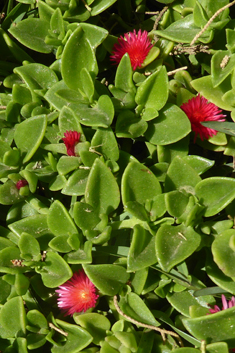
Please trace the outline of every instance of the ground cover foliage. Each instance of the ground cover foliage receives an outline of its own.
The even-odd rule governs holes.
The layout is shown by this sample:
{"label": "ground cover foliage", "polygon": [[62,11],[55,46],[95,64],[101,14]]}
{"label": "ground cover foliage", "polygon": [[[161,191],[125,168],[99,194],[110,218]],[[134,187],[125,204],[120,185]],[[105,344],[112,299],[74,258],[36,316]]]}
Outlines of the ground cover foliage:
{"label": "ground cover foliage", "polygon": [[[235,348],[235,309],[232,297],[235,293],[235,190],[234,167],[235,145],[235,32],[234,7],[226,0],[61,0],[10,0],[1,3],[0,52],[0,129],[0,351],[6,353],[48,352],[119,353],[181,353],[227,353]],[[96,288],[96,296],[89,309],[69,316],[58,306],[58,288],[73,277],[73,273],[84,273]],[[207,139],[197,135],[181,105],[199,95],[215,105],[226,121],[204,122],[199,128],[220,131]],[[118,65],[110,57],[119,37],[139,29],[147,32],[151,45],[143,62],[134,71],[130,55],[124,53]],[[192,104],[188,103],[194,117],[203,113]],[[222,308],[221,294],[225,295]]]}

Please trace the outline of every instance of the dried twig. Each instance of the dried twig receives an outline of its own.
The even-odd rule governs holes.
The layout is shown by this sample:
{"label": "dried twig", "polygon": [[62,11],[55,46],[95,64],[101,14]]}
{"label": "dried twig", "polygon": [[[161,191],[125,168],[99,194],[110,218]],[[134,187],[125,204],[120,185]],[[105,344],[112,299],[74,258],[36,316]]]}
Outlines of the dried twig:
{"label": "dried twig", "polygon": [[187,66],[186,66],[179,68],[168,72],[167,75],[170,76],[175,74],[176,72],[184,70],[187,70]]}
{"label": "dried twig", "polygon": [[175,337],[179,338],[178,334],[172,331],[170,331],[156,327],[157,326],[148,325],[140,322],[130,317],[123,312],[118,305],[117,296],[116,294],[113,299],[115,307],[118,313],[128,320],[136,325],[143,327],[160,332],[161,335],[164,342],[166,340],[165,335],[168,334]]}
{"label": "dried twig", "polygon": [[203,52],[209,54],[210,54],[209,47],[208,45],[199,44],[191,46],[184,46],[182,45],[184,44],[180,43],[176,45],[173,50],[173,55],[179,55],[183,53],[185,53],[191,55],[201,52]]}
{"label": "dried twig", "polygon": [[207,29],[216,17],[222,12],[226,9],[230,7],[235,4],[235,0],[234,1],[228,4],[221,8],[217,11],[215,13],[209,20],[200,32],[195,36],[190,44],[191,47],[197,40]]}
{"label": "dried twig", "polygon": [[[153,27],[153,30],[156,30],[161,19],[164,13],[168,10],[168,6],[165,6],[159,13],[159,14],[156,19]],[[157,42],[158,38],[155,34],[154,37],[154,41]]]}
{"label": "dried twig", "polygon": [[66,337],[68,336],[68,333],[62,330],[57,327],[52,323],[49,323],[49,327],[53,329],[61,334]]}

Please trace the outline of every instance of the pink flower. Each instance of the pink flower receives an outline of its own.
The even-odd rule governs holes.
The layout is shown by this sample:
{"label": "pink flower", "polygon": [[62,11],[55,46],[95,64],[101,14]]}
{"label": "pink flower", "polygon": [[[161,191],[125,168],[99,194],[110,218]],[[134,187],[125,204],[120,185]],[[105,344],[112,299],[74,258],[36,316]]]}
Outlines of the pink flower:
{"label": "pink flower", "polygon": [[75,147],[78,142],[79,142],[81,134],[76,131],[73,131],[69,130],[71,131],[66,131],[64,134],[65,137],[63,138],[62,139],[66,147],[67,151],[67,155],[70,156],[75,156]]}
{"label": "pink flower", "polygon": [[[227,309],[235,306],[235,298],[233,295],[231,299],[232,300],[227,301],[224,295],[221,296],[222,302],[222,310],[226,310]],[[216,304],[213,308],[209,309],[209,310],[211,314],[216,313],[220,311],[221,311],[219,307]]]}
{"label": "pink flower", "polygon": [[110,58],[115,64],[119,64],[124,54],[128,52],[130,59],[133,70],[134,70],[138,67],[140,68],[152,47],[153,46],[148,38],[148,32],[139,30],[137,34],[135,30],[135,31],[124,34],[124,37],[120,36],[118,39],[118,43],[114,44],[111,57]]}
{"label": "pink flower", "polygon": [[196,141],[197,135],[200,135],[201,140],[208,139],[212,136],[217,134],[217,131],[213,129],[205,127],[206,126],[201,125],[201,122],[210,121],[219,121],[221,122],[226,120],[224,119],[225,115],[221,114],[222,110],[220,110],[217,106],[210,102],[199,94],[197,96],[192,98],[188,102],[181,105],[181,109],[185,112],[189,119],[191,123],[192,129],[195,133],[194,143]]}
{"label": "pink flower", "polygon": [[96,289],[94,285],[86,275],[83,269],[73,274],[72,278],[59,287],[59,289],[55,291],[59,296],[57,301],[58,307],[62,309],[65,313],[65,315],[73,315],[74,313],[87,311],[90,308],[95,307],[97,299],[100,296],[96,294]]}
{"label": "pink flower", "polygon": [[28,183],[27,180],[23,179],[21,179],[16,183],[16,187],[19,191],[20,189],[20,188],[25,186],[29,184]]}

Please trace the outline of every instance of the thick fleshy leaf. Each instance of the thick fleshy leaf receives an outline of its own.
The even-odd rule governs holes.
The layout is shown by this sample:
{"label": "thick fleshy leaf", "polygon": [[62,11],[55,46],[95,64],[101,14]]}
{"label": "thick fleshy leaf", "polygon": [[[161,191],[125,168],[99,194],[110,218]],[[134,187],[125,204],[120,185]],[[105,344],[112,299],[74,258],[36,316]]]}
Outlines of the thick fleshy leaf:
{"label": "thick fleshy leaf", "polygon": [[213,296],[209,295],[197,297],[193,295],[193,291],[189,290],[190,291],[186,290],[186,291],[172,293],[168,293],[167,298],[167,299],[172,306],[179,312],[183,315],[190,317],[190,306],[197,305],[199,305],[204,308],[207,313],[209,313],[209,310],[208,305],[212,306],[215,304],[215,300]]}
{"label": "thick fleshy leaf", "polygon": [[83,195],[85,194],[86,186],[89,174],[89,170],[84,169],[80,169],[75,171],[74,172],[69,178],[63,188],[61,192],[63,193],[61,194],[69,195],[74,196],[72,195],[78,196]]}
{"label": "thick fleshy leaf", "polygon": [[31,91],[32,92],[34,92],[34,90],[47,90],[53,86],[54,84],[58,82],[58,79],[54,71],[48,67],[44,65],[37,63],[31,63],[24,66],[18,67],[14,69],[14,72],[18,74],[27,85]]}
{"label": "thick fleshy leaf", "polygon": [[159,326],[160,324],[154,317],[152,313],[141,298],[135,293],[131,292],[127,294],[125,298],[121,298],[119,305],[125,314],[138,321],[146,324],[155,326]]}
{"label": "thick fleshy leaf", "polygon": [[72,234],[77,233],[77,229],[71,218],[71,217],[66,209],[60,201],[56,200],[57,201],[54,201],[49,210],[48,217],[47,219],[48,225],[52,233],[56,235]]}
{"label": "thick fleshy leaf", "polygon": [[95,16],[102,12],[115,3],[118,0],[95,0],[92,4],[91,16]]}
{"label": "thick fleshy leaf", "polygon": [[235,314],[235,309],[233,306],[232,308],[225,310],[219,312],[214,314],[191,319],[189,318],[183,319],[183,323],[187,330],[195,337],[200,340],[204,340],[211,343],[222,341],[228,344],[229,348],[235,347],[234,328],[235,323],[235,319],[234,312]]}
{"label": "thick fleshy leaf", "polygon": [[0,333],[2,338],[13,338],[17,336],[24,336],[26,332],[26,316],[23,301],[23,299],[19,296],[12,298],[4,304],[5,305],[1,308],[0,321]]}
{"label": "thick fleshy leaf", "polygon": [[55,343],[51,349],[51,353],[64,353],[62,352],[76,353],[80,351],[84,348],[88,346],[92,341],[92,337],[87,331],[80,327],[76,325],[73,325],[64,321],[62,321],[58,319],[56,319],[56,323],[58,324],[60,328],[67,333],[66,337],[66,341],[63,345]]}
{"label": "thick fleshy leaf", "polygon": [[68,106],[64,106],[61,111],[58,120],[58,125],[61,133],[63,134],[67,131],[76,131],[82,133],[83,133],[81,126],[77,118],[73,112]]}
{"label": "thick fleshy leaf", "polygon": [[216,238],[212,244],[212,252],[214,260],[223,273],[227,276],[231,277],[235,277],[234,260],[235,262],[235,253],[233,245],[235,234],[235,230],[231,229],[224,231],[216,237]]}
{"label": "thick fleshy leaf", "polygon": [[85,329],[92,335],[94,344],[99,345],[101,341],[105,339],[107,330],[110,330],[111,325],[109,320],[104,316],[100,314],[94,313],[86,313],[82,315],[77,314],[75,313],[73,317],[75,322],[81,326]]}
{"label": "thick fleshy leaf", "polygon": [[71,104],[70,107],[78,118],[81,124],[88,126],[101,127],[102,127],[106,128],[110,126],[113,120],[115,111],[114,112],[114,107],[111,98],[107,95],[104,94],[99,97],[97,102],[95,102],[92,106],[92,108],[90,107],[86,104]]}
{"label": "thick fleshy leaf", "polygon": [[144,165],[138,162],[133,161],[129,163],[123,174],[122,181],[122,197],[124,205],[126,205],[128,201],[138,201],[141,205],[145,203],[147,199],[151,200],[157,195],[161,194],[161,187],[159,182],[153,173]]}
{"label": "thick fleshy leaf", "polygon": [[142,119],[147,120],[151,120],[148,112],[151,110],[153,114],[151,119],[153,119],[158,115],[158,111],[164,106],[167,100],[168,96],[168,78],[165,66],[162,66],[160,70],[155,72],[146,79],[140,86],[137,91],[135,99],[136,103],[142,107],[141,115]]}
{"label": "thick fleshy leaf", "polygon": [[201,181],[201,179],[198,174],[185,160],[180,158],[181,157],[175,157],[172,162],[168,169],[165,182],[165,191],[171,191],[177,189],[181,192],[185,191],[183,192],[194,194],[194,189],[197,184]]}
{"label": "thick fleshy leaf", "polygon": [[191,130],[191,125],[189,120],[185,113],[177,106],[170,103],[167,103],[164,107],[159,113],[158,117],[150,122],[148,129],[145,134],[148,141],[154,144],[159,145],[166,145],[171,144],[180,140],[189,134]]}
{"label": "thick fleshy leaf", "polygon": [[44,260],[43,265],[41,268],[36,270],[37,272],[41,274],[44,285],[49,288],[54,288],[60,286],[72,277],[73,273],[70,267],[62,257],[58,254],[54,252],[50,251],[48,253],[47,251],[45,262]]}
{"label": "thick fleshy leaf", "polygon": [[25,259],[26,260],[31,261],[29,260],[39,261],[41,257],[40,248],[38,241],[31,235],[27,233],[22,233],[20,238],[19,241],[18,245],[21,252],[21,257]]}
{"label": "thick fleshy leaf", "polygon": [[48,242],[54,237],[54,235],[49,229],[47,222],[47,215],[43,214],[38,214],[34,215],[31,215],[33,216],[23,218],[9,225],[9,227],[14,234],[19,238],[23,232],[25,232],[32,235],[36,238],[40,245],[41,250],[46,250]]}
{"label": "thick fleshy leaf", "polygon": [[154,246],[155,242],[155,237],[152,235],[140,225],[135,225],[132,239],[130,249],[127,260],[127,268],[128,272],[134,272],[152,265],[156,263],[157,259]]}
{"label": "thick fleshy leaf", "polygon": [[213,166],[215,162],[211,160],[204,158],[200,156],[194,155],[189,155],[182,158],[198,173],[198,175],[202,174],[212,167]]}
{"label": "thick fleshy leaf", "polygon": [[183,224],[178,226],[162,225],[159,229],[156,236],[156,252],[158,261],[162,269],[167,272],[175,266],[187,258],[197,249],[200,244],[201,238],[199,234],[194,231],[192,227],[187,227]]}
{"label": "thick fleshy leaf", "polygon": [[[17,125],[14,137],[15,142],[18,148],[20,149],[24,156],[23,163],[25,163],[29,161],[35,153],[39,147],[41,143],[45,133],[47,124],[47,119],[45,115],[33,117],[24,121]],[[29,135],[28,131],[32,132]]]}
{"label": "thick fleshy leaf", "polygon": [[18,190],[16,187],[15,183],[11,180],[7,180],[3,185],[0,185],[0,204],[5,205],[11,205],[20,202],[24,199],[24,197],[20,195]]}
{"label": "thick fleshy leaf", "polygon": [[82,68],[86,68],[89,73],[95,77],[98,71],[97,64],[94,51],[92,48],[90,43],[87,39],[84,31],[80,25],[72,34],[66,44],[62,56],[62,61],[61,66],[62,76],[64,80],[68,87],[75,90],[80,89],[83,91],[83,83],[81,75]]}
{"label": "thick fleshy leaf", "polygon": [[124,285],[129,279],[129,275],[126,271],[122,266],[105,264],[103,265],[82,265],[87,275],[95,286],[105,295],[113,296],[119,292]]}
{"label": "thick fleshy leaf", "polygon": [[91,147],[97,152],[101,153],[101,155],[103,155],[105,159],[108,159],[116,161],[119,159],[119,151],[117,142],[114,134],[111,128],[103,129],[105,128],[98,128],[92,139],[91,143]]}
{"label": "thick fleshy leaf", "polygon": [[75,202],[73,213],[74,219],[79,228],[83,230],[92,229],[100,222],[99,214],[96,209],[95,209],[90,205],[86,203],[82,202]]}
{"label": "thick fleshy leaf", "polygon": [[192,87],[197,91],[204,97],[219,107],[219,108],[230,111],[233,110],[233,106],[227,103],[223,100],[223,96],[227,91],[231,90],[231,79],[228,78],[222,82],[219,86],[213,88],[212,79],[210,75],[207,76],[204,76],[200,78],[196,79],[192,81],[191,82]]}
{"label": "thick fleshy leaf", "polygon": [[211,280],[218,286],[226,291],[227,291],[235,295],[235,284],[234,280],[230,277],[226,276],[218,267],[211,256],[207,256],[206,265],[206,271]]}
{"label": "thick fleshy leaf", "polygon": [[99,159],[96,159],[90,171],[86,187],[85,196],[85,202],[97,209],[99,213],[110,213],[118,207],[120,200],[119,189],[115,178],[108,167]]}
{"label": "thick fleshy leaf", "polygon": [[[190,15],[184,17],[184,18],[174,22],[168,27],[164,30],[158,30],[153,32],[159,35],[159,36],[172,41],[183,43],[190,43],[196,35],[200,30],[200,28],[196,27],[194,23],[194,21],[193,14],[188,14]],[[203,33],[200,38],[200,40],[208,38],[208,34]]]}
{"label": "thick fleshy leaf", "polygon": [[204,213],[207,218],[216,214],[225,208],[235,197],[235,180],[230,178],[222,177],[212,177],[203,180],[198,183],[195,188],[196,194],[201,204],[206,207],[205,213]]}
{"label": "thick fleshy leaf", "polygon": [[214,87],[216,87],[222,83],[226,78],[233,70],[235,66],[235,54],[231,55],[230,51],[226,51],[218,50],[213,56],[211,62],[211,73],[212,83]]}
{"label": "thick fleshy leaf", "polygon": [[9,31],[11,35],[17,39],[21,43],[27,47],[33,50],[43,53],[50,53],[53,47],[45,43],[45,37],[47,36],[49,28],[49,24],[48,22],[38,18],[28,18],[18,23],[15,27],[11,27]]}
{"label": "thick fleshy leaf", "polygon": [[[100,45],[107,36],[108,35],[108,31],[104,28],[102,27],[96,26],[92,24],[84,22],[79,23],[85,33],[86,37],[89,41],[93,49],[94,49]],[[90,3],[91,2],[88,2],[88,6]]]}
{"label": "thick fleshy leaf", "polygon": [[131,138],[133,139],[137,137],[142,136],[146,131],[148,127],[148,125],[146,121],[136,115],[136,114],[129,110],[125,110],[119,114],[117,118],[116,126],[115,130],[117,137]]}

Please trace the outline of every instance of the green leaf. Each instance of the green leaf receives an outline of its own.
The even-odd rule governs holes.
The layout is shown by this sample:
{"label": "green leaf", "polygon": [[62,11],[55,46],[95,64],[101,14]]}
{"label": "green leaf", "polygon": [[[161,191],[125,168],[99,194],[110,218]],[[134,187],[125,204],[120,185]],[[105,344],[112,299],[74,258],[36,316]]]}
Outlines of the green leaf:
{"label": "green leaf", "polygon": [[72,34],[68,40],[66,44],[62,55],[61,70],[62,76],[64,80],[68,87],[75,90],[79,89],[83,92],[83,82],[81,76],[81,71],[86,68],[88,72],[92,75],[94,79],[98,71],[96,59],[94,51],[92,48],[90,43],[87,39],[84,31],[80,25]]}
{"label": "green leaf", "polygon": [[40,246],[37,240],[31,235],[27,233],[22,233],[20,238],[19,241],[18,245],[21,252],[21,257],[28,261],[32,261],[31,260],[35,261],[39,261],[41,257],[40,248]]}
{"label": "green leaf", "polygon": [[113,296],[119,292],[124,285],[129,279],[129,275],[126,271],[122,266],[105,264],[103,265],[83,265],[84,270],[94,285],[105,295]]}
{"label": "green leaf", "polygon": [[52,50],[52,46],[45,44],[45,37],[47,36],[49,28],[49,24],[48,22],[38,18],[28,18],[15,25],[17,26],[9,28],[9,33],[14,37],[22,44],[31,49],[41,53],[50,53]]}
{"label": "green leaf", "polygon": [[58,79],[54,71],[48,67],[44,65],[38,63],[34,63],[30,64],[31,63],[28,64],[20,67],[14,68],[14,72],[18,74],[27,85],[31,91],[32,94],[35,94],[35,90],[47,90],[51,88],[54,84],[58,82]]}
{"label": "green leaf", "polygon": [[159,145],[166,145],[171,144],[180,140],[189,134],[191,130],[191,125],[189,120],[185,113],[177,106],[170,103],[167,103],[163,109],[159,112],[159,116],[155,119],[150,122],[148,129],[145,134],[148,141],[154,144]]}
{"label": "green leaf", "polygon": [[98,128],[92,139],[91,143],[91,147],[97,152],[101,153],[103,155],[105,159],[109,159],[115,161],[119,160],[119,150],[117,142],[114,134],[111,128],[103,129],[105,128]]}
{"label": "green leaf", "polygon": [[10,224],[9,227],[13,233],[18,237],[16,238],[20,238],[22,233],[25,232],[29,234],[30,234],[36,238],[40,245],[41,250],[45,250],[47,249],[47,245],[48,243],[54,236],[49,229],[47,222],[47,215],[43,214],[38,214],[27,217],[20,219],[20,220]]}
{"label": "green leaf", "polygon": [[75,171],[74,172],[69,178],[63,188],[61,192],[62,194],[74,196],[78,196],[83,195],[85,194],[86,186],[89,175],[89,170],[80,169]]}
{"label": "green leaf", "polygon": [[84,348],[88,346],[92,341],[92,337],[87,331],[80,327],[76,325],[73,325],[64,321],[57,319],[56,318],[56,322],[62,329],[64,331],[69,335],[66,336],[66,340],[65,344],[61,345],[55,343],[51,349],[51,353],[61,353],[65,352],[72,353],[76,353],[80,351]]}
{"label": "green leaf", "polygon": [[110,126],[113,120],[114,116],[114,107],[112,101],[108,95],[101,95],[98,100],[91,108],[86,104],[71,104],[70,107],[78,118],[81,124],[88,126],[101,127],[108,128],[106,127]]}
{"label": "green leaf", "polygon": [[42,278],[43,283],[46,287],[53,288],[60,286],[72,277],[73,273],[70,267],[60,255],[54,252],[50,251],[46,253],[46,258],[41,269],[37,269],[36,272],[40,273]]}
{"label": "green leaf", "polygon": [[109,7],[114,4],[117,0],[96,0],[92,3],[91,16],[95,16],[106,10]]}
{"label": "green leaf", "polygon": [[189,318],[183,319],[183,323],[187,330],[195,337],[200,340],[204,340],[208,343],[212,343],[222,341],[227,343],[229,348],[233,348],[235,345],[235,340],[234,335],[233,328],[235,324],[235,316],[234,318],[235,309],[233,306],[232,308],[218,312],[218,313],[213,314],[191,319]]}
{"label": "green leaf", "polygon": [[97,209],[94,208],[90,205],[86,203],[82,202],[76,202],[74,206],[73,214],[75,222],[76,222],[77,226],[83,230],[92,229],[100,222],[99,212],[98,214]]}
{"label": "green leaf", "polygon": [[52,204],[49,210],[47,222],[50,229],[52,233],[58,236],[58,235],[62,235],[71,234],[77,233],[77,229],[70,216],[68,212],[61,202],[57,200],[52,203]]}
{"label": "green leaf", "polygon": [[214,260],[218,266],[225,275],[229,277],[235,277],[235,272],[233,264],[235,260],[235,253],[233,244],[234,242],[235,231],[233,229],[229,229],[229,230],[224,231],[218,235],[212,244],[212,252]]}
{"label": "green leaf", "polygon": [[235,197],[235,180],[230,178],[222,177],[213,177],[202,180],[198,183],[195,188],[196,194],[201,204],[206,207],[204,215],[207,217],[213,216],[225,208]]}
{"label": "green leaf", "polygon": [[[22,122],[18,125],[16,127],[14,138],[17,148],[20,149],[24,156],[23,163],[25,163],[29,161],[35,153],[39,147],[42,141],[46,131],[47,119],[45,115],[33,117]],[[32,132],[29,135],[28,131]]]}
{"label": "green leaf", "polygon": [[86,37],[90,43],[93,49],[97,48],[103,41],[108,35],[108,31],[104,28],[102,27],[96,26],[92,24],[84,22],[79,23],[79,25],[80,26],[81,26],[84,32]]}
{"label": "green leaf", "polygon": [[190,317],[190,307],[194,305],[194,306],[198,306],[199,305],[203,308],[207,310],[207,314],[209,311],[208,305],[212,306],[215,304],[215,300],[213,296],[212,295],[208,295],[197,297],[195,297],[193,291],[191,290],[185,290],[180,292],[168,293],[167,295],[167,299],[172,306],[179,312],[183,315],[189,317]]}
{"label": "green leaf", "polygon": [[[172,23],[170,26],[163,30],[158,30],[154,31],[155,34],[166,39],[176,42],[183,43],[190,43],[196,35],[200,30],[200,28],[196,27],[194,23],[194,21],[193,14],[190,14],[179,20]],[[200,36],[200,41],[207,39],[208,39],[208,32],[204,33]]]}
{"label": "green leaf", "polygon": [[0,185],[0,204],[5,205],[11,205],[22,201],[23,199],[24,201],[24,196],[19,195],[19,191],[16,187],[15,183],[11,180],[7,180],[4,184]]}
{"label": "green leaf", "polygon": [[173,160],[169,168],[168,169],[165,182],[165,192],[167,191],[171,191],[177,189],[181,192],[189,193],[193,194],[195,193],[194,189],[197,184],[201,181],[201,179],[196,171],[185,161],[179,157],[176,156]]}
{"label": "green leaf", "polygon": [[160,69],[148,77],[140,86],[137,90],[135,99],[136,103],[142,107],[141,115],[142,119],[147,120],[151,120],[147,113],[150,109],[153,113],[151,119],[153,119],[158,116],[158,110],[162,109],[167,101],[168,97],[168,78],[165,66],[162,66]]}
{"label": "green leaf", "polygon": [[152,265],[156,263],[157,259],[154,246],[155,241],[155,237],[146,230],[140,225],[135,225],[132,239],[130,249],[127,260],[127,268],[128,272],[134,272]]}
{"label": "green leaf", "polygon": [[200,235],[194,231],[192,227],[187,227],[183,224],[178,226],[162,225],[157,232],[156,239],[156,252],[158,261],[160,265],[163,270],[169,272],[173,267],[181,262],[187,258],[199,247],[201,240]]}
{"label": "green leaf", "polygon": [[94,313],[86,313],[82,315],[78,314],[75,313],[73,317],[75,322],[79,325],[83,327],[85,329],[92,335],[94,344],[99,345],[101,341],[105,339],[106,335],[106,331],[110,330],[111,325],[109,320],[104,316],[100,314]]}
{"label": "green leaf", "polygon": [[198,175],[205,173],[208,170],[213,166],[215,162],[213,161],[200,156],[194,155],[187,155],[189,156],[184,156],[183,159],[184,160],[198,173]]}
{"label": "green leaf", "polygon": [[222,109],[230,111],[234,109],[233,108],[230,104],[226,103],[223,99],[223,95],[232,88],[231,85],[231,80],[232,79],[228,78],[225,80],[219,85],[217,87],[213,87],[211,75],[205,76],[199,78],[192,81],[191,82],[192,87],[208,100],[216,105]]}
{"label": "green leaf", "polygon": [[24,307],[23,300],[20,296],[18,296],[8,300],[3,306],[1,309],[0,318],[0,333],[2,338],[14,338],[17,336],[24,336],[26,333],[26,316]]}
{"label": "green leaf", "polygon": [[146,121],[138,117],[136,114],[129,110],[124,110],[118,115],[115,130],[117,138],[118,137],[132,138],[133,139],[143,135],[147,129],[148,125]]}
{"label": "green leaf", "polygon": [[156,327],[160,325],[160,324],[154,317],[152,313],[149,309],[144,302],[137,294],[131,292],[127,294],[125,298],[121,298],[120,303],[119,302],[120,307],[125,314],[138,321],[146,324],[156,326]]}
{"label": "green leaf", "polygon": [[100,213],[109,213],[116,209],[119,205],[120,199],[119,189],[116,181],[111,171],[100,159],[96,159],[90,171],[86,187],[85,196],[85,202],[89,204],[95,208]]}
{"label": "green leaf", "polygon": [[[211,73],[212,83],[214,87],[216,87],[222,83],[226,78],[233,70],[235,66],[235,54],[231,54],[230,51],[226,51],[218,50],[213,56],[211,62]],[[224,65],[223,67],[223,62],[228,64]]]}
{"label": "green leaf", "polygon": [[126,206],[128,201],[136,201],[144,205],[147,199],[151,200],[157,195],[161,194],[161,187],[159,182],[153,173],[144,165],[138,162],[132,161],[126,168],[123,174],[122,180],[122,184],[121,188],[122,190],[122,197],[124,206]]}

